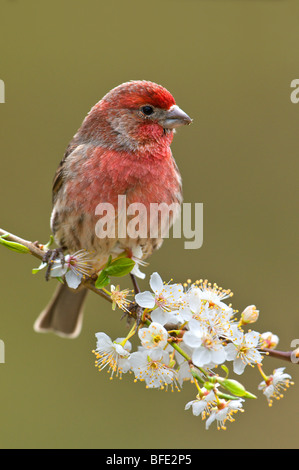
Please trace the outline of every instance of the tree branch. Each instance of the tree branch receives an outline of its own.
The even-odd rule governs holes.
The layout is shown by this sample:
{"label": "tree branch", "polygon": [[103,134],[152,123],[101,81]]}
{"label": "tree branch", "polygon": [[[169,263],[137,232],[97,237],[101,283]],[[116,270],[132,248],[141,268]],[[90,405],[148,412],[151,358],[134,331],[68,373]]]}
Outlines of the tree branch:
{"label": "tree branch", "polygon": [[[37,242],[32,242],[21,238],[0,228],[0,236],[5,235],[5,240],[11,241],[22,245],[28,248],[31,254],[38,259],[42,260],[47,250],[44,245]],[[268,356],[290,362],[298,364],[299,361],[294,361],[293,357],[294,357],[293,351],[280,351],[272,349],[266,348],[261,349],[266,352]],[[111,297],[105,292],[101,289],[96,288],[93,279],[88,279],[83,281],[86,288],[87,288],[96,294],[100,296],[111,303],[112,303]],[[138,286],[134,284],[135,293],[139,291]],[[134,313],[134,309],[132,308],[132,315],[136,320],[136,316]],[[170,328],[165,325],[166,328],[169,329],[173,329],[173,325],[170,325]]]}
{"label": "tree branch", "polygon": [[47,252],[43,250],[44,245],[38,244],[37,242],[33,243],[29,241],[23,239],[0,228],[0,236],[6,235],[5,239],[9,241],[15,242],[20,244],[28,248],[29,249],[31,254],[37,258],[41,260],[45,254]]}
{"label": "tree branch", "polygon": [[299,363],[299,360],[297,361],[292,360],[294,355],[293,352],[294,351],[281,351],[273,349],[265,348],[261,348],[263,349],[261,350],[266,352],[268,356],[275,358],[284,360],[290,362],[294,364]]}
{"label": "tree branch", "polygon": [[[28,241],[6,231],[0,228],[0,236],[6,235],[5,240],[6,240],[18,243],[28,248],[31,254],[37,258],[42,260],[44,256],[48,250],[44,250],[44,245],[37,242],[31,243],[33,242]],[[100,289],[96,288],[92,280],[89,279],[84,282],[85,287],[112,303],[110,296]]]}

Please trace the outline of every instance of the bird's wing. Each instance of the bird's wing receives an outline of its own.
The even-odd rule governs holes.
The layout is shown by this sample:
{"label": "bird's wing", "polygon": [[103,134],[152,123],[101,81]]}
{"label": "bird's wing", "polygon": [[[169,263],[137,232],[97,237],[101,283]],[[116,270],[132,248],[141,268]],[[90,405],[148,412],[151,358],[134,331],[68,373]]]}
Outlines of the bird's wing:
{"label": "bird's wing", "polygon": [[54,176],[52,188],[52,201],[53,207],[55,203],[60,189],[63,183],[63,171],[65,162],[68,156],[75,150],[78,145],[74,140],[72,141],[71,141],[66,150],[62,160],[61,161],[58,167]]}

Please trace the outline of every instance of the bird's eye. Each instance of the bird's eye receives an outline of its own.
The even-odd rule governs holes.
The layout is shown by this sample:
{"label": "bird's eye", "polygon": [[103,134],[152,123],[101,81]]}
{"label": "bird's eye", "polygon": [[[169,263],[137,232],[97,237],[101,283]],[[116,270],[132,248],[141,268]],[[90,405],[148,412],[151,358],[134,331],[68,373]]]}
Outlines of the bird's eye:
{"label": "bird's eye", "polygon": [[152,106],[146,105],[147,106],[143,106],[141,109],[141,111],[142,111],[144,115],[149,116],[154,112],[154,110]]}

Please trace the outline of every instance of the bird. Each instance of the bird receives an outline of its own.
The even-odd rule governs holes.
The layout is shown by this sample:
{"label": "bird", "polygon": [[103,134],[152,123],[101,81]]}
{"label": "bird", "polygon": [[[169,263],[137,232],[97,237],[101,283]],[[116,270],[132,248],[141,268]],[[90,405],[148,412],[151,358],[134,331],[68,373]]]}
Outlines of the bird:
{"label": "bird", "polygon": [[[151,237],[149,227],[145,237],[120,237],[117,232],[111,237],[101,238],[97,236],[95,228],[99,218],[95,212],[99,204],[111,204],[113,208],[117,206],[119,196],[126,196],[126,207],[135,203],[143,204],[146,209],[150,209],[152,203],[170,205],[175,203],[180,207],[182,203],[182,179],[170,147],[177,127],[190,124],[192,120],[176,103],[171,93],[161,85],[147,80],[132,80],[121,84],[112,89],[98,102],[92,107],[67,147],[63,157],[54,176],[52,192],[52,209],[50,226],[56,243],[62,253],[74,253],[83,250],[90,254],[93,272],[99,271],[110,257],[123,250],[130,254],[137,248],[142,253],[140,257],[144,260],[162,245],[163,239],[161,229],[156,237]],[[76,338],[82,329],[83,307],[88,289],[82,285],[73,290],[65,283],[60,283],[49,303],[34,322],[34,331],[39,332],[53,332],[61,337]],[[178,214],[173,213],[168,221],[168,228],[172,225]],[[125,212],[125,224],[130,218]]]}

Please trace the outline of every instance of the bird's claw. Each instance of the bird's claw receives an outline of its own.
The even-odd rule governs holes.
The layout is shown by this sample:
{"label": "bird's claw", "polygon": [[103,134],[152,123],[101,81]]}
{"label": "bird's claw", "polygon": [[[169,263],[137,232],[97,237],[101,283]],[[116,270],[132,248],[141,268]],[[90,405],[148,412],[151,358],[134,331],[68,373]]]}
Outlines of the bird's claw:
{"label": "bird's claw", "polygon": [[65,263],[65,259],[62,248],[54,248],[56,249],[51,249],[47,251],[43,257],[42,261],[48,265],[46,271],[45,277],[48,282],[50,275],[52,267],[53,264],[55,260],[59,259],[63,268]]}

